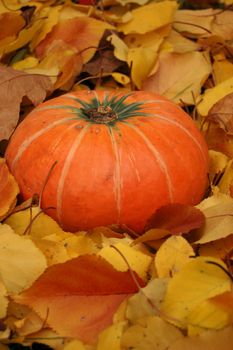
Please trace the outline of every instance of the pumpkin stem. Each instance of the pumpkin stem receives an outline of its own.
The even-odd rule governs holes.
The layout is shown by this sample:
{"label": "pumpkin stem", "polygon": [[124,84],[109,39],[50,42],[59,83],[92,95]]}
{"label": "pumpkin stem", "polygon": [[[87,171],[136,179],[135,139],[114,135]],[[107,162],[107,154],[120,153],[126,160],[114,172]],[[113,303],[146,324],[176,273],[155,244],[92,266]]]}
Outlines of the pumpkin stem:
{"label": "pumpkin stem", "polygon": [[118,117],[115,111],[113,111],[109,106],[105,106],[101,105],[96,108],[84,109],[82,109],[85,114],[88,118],[89,119],[95,122],[103,123],[106,124],[116,120]]}

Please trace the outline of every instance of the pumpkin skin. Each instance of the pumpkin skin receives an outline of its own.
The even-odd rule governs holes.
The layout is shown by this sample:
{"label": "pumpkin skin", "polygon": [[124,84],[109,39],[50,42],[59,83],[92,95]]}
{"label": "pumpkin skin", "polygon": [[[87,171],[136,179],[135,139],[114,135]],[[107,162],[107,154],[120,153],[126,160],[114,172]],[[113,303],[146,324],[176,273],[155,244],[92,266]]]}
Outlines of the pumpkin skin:
{"label": "pumpkin skin", "polygon": [[45,208],[54,207],[47,212],[66,230],[73,232],[98,226],[112,224],[124,224],[139,233],[142,231],[149,217],[160,207],[169,203],[180,203],[194,205],[200,201],[206,188],[208,167],[208,151],[205,141],[193,121],[181,108],[157,94],[141,91],[126,93],[114,91],[99,91],[72,92],[50,100],[36,107],[23,121],[12,136],[6,152],[6,159],[10,169],[18,182],[23,198],[27,199],[36,193],[40,193],[51,169],[56,161],[43,192],[41,206]]}

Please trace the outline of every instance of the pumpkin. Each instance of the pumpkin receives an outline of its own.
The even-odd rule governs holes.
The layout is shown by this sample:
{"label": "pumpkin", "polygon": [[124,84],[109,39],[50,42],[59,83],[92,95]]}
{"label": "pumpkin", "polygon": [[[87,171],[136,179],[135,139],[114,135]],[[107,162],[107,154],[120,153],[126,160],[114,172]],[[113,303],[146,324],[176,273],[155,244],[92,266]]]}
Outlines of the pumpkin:
{"label": "pumpkin", "polygon": [[150,216],[160,207],[169,203],[197,204],[202,198],[207,182],[208,158],[207,146],[200,132],[191,118],[178,106],[157,94],[141,91],[125,93],[114,91],[92,91],[71,92],[47,101],[37,107],[26,117],[13,134],[6,152],[7,162],[20,187],[22,195],[26,199],[36,193],[40,193],[44,187],[41,203],[42,208],[52,208],[48,212],[64,229],[72,232],[110,224],[124,224],[140,234]]}

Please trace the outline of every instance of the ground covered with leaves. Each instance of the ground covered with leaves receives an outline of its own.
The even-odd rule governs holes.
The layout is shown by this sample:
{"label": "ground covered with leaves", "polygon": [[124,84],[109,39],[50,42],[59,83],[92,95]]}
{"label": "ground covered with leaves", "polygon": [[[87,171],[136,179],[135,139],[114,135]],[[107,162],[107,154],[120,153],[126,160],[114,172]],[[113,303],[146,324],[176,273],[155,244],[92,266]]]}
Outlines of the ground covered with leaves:
{"label": "ground covered with leaves", "polygon": [[[35,1],[5,0],[0,2],[0,149],[1,153],[0,172],[0,350],[18,349],[95,350],[114,349],[157,350],[231,350],[233,342],[233,294],[232,290],[233,272],[233,112],[233,1],[180,1],[114,0],[80,0],[79,5],[74,1]],[[154,214],[141,236],[124,226],[98,227],[91,230],[74,233],[64,232],[40,207],[40,200],[36,195],[25,203],[21,200],[17,183],[10,173],[4,158],[5,149],[9,138],[23,118],[40,102],[66,92],[93,88],[124,91],[145,90],[160,93],[184,108],[196,122],[208,143],[210,159],[209,185],[202,202],[195,207],[178,204],[165,205]]]}

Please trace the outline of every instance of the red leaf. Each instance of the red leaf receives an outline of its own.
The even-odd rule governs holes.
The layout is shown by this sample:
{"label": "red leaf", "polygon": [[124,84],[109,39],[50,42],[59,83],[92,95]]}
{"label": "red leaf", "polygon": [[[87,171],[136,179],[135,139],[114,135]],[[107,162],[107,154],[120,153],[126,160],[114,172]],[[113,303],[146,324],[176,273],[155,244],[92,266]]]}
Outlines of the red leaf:
{"label": "red leaf", "polygon": [[[131,294],[139,291],[131,276],[129,271],[123,272],[117,271],[106,261],[102,258],[94,255],[84,255],[68,261],[64,263],[51,266],[45,272],[33,285],[33,286],[14,299],[18,302],[27,305],[35,310],[46,323],[62,336],[78,338],[85,342],[92,342],[96,340],[98,333],[112,323],[112,319],[114,314],[121,302]],[[135,275],[140,285],[143,286],[143,282]]]}
{"label": "red leaf", "polygon": [[205,217],[203,213],[198,209],[192,206],[187,205],[178,203],[173,203],[175,204],[170,204],[163,206],[157,210],[153,216],[149,220],[146,226],[145,230],[148,230],[152,228],[158,228],[168,230],[172,234],[176,234],[187,233],[191,230],[201,227],[205,222]]}

